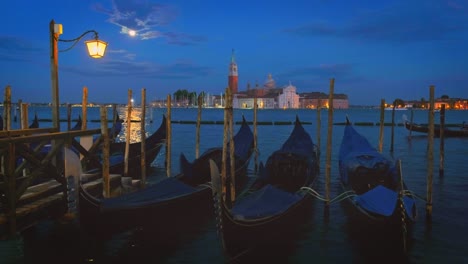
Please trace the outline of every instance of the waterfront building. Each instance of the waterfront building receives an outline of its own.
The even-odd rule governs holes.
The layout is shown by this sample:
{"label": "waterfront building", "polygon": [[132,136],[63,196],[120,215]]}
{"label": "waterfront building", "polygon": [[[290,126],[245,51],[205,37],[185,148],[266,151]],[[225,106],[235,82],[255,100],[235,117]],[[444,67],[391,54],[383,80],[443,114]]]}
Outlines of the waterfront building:
{"label": "waterfront building", "polygon": [[[329,108],[329,102],[328,104],[329,95],[322,92],[308,92],[299,94],[300,98],[300,107],[303,108],[315,109],[320,108]],[[349,102],[347,94],[333,94],[333,109],[349,109]]]}
{"label": "waterfront building", "polygon": [[258,82],[252,90],[249,83],[246,91],[241,91],[234,95],[233,102],[233,108],[253,108],[253,103],[255,96],[257,99],[258,108],[263,108],[270,109],[279,108],[286,109],[295,108],[299,108],[299,96],[296,92],[296,87],[291,84],[284,87],[276,87],[276,83],[271,74],[269,74],[265,82],[262,87],[259,87]]}
{"label": "waterfront building", "polygon": [[[458,110],[468,110],[468,99],[460,98],[436,98],[434,102],[434,108],[437,109],[441,109],[442,105],[444,105],[447,110],[451,109]],[[429,107],[429,101],[423,98],[420,100],[412,100],[404,102],[407,106],[411,106],[412,108],[421,109],[428,109]]]}
{"label": "waterfront building", "polygon": [[[267,78],[262,87],[260,87],[256,81],[255,87],[251,87],[250,83],[248,83],[245,91],[238,91],[238,70],[233,50],[231,57],[231,62],[229,66],[228,84],[233,94],[233,108],[254,108],[254,98],[257,98],[257,104],[258,108],[275,109],[275,108],[284,109],[311,108],[323,107],[328,108],[328,95],[317,92],[298,94],[296,86],[294,86],[290,83],[283,87],[277,87],[276,83],[271,74],[268,74]],[[333,104],[334,108],[339,109],[345,109],[349,108],[348,96],[344,94],[335,94]],[[214,103],[215,106],[222,106],[222,96],[215,98]]]}
{"label": "waterfront building", "polygon": [[278,96],[278,104],[279,108],[286,109],[295,108],[299,108],[299,96],[296,92],[296,87],[289,83],[289,85],[284,88],[283,89],[282,93]]}

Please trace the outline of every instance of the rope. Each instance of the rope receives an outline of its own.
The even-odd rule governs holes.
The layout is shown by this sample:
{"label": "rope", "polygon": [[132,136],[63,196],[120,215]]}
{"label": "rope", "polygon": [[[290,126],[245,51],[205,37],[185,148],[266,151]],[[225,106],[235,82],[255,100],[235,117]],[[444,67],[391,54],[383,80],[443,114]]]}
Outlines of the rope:
{"label": "rope", "polygon": [[327,199],[325,198],[312,188],[303,186],[305,187],[301,187],[300,191],[305,191],[314,197],[322,201],[327,202],[329,201],[331,203],[330,204],[342,201],[343,200],[351,197],[358,196],[353,192],[355,191],[346,191],[340,194],[334,198],[330,200]]}
{"label": "rope", "polygon": [[412,192],[413,191],[408,190],[404,189],[406,190],[402,190],[404,196],[410,196],[415,197],[425,202],[427,202],[426,198],[423,197],[419,195]]}
{"label": "rope", "polygon": [[207,187],[211,189],[213,188],[211,182],[206,182],[208,183],[200,184],[198,185],[200,186]]}
{"label": "rope", "polygon": [[406,216],[406,212],[403,199],[405,190],[404,189],[403,178],[401,165],[401,161],[400,158],[397,162],[399,177],[400,175],[400,179],[401,189],[399,193],[398,191],[398,200],[399,198],[401,217],[402,231],[403,249],[405,253],[406,251],[406,241],[407,235]]}
{"label": "rope", "polygon": [[330,201],[331,205],[333,203],[340,202],[346,199],[351,197],[355,197],[357,196],[354,191],[350,190],[348,191],[346,191],[337,196]]}

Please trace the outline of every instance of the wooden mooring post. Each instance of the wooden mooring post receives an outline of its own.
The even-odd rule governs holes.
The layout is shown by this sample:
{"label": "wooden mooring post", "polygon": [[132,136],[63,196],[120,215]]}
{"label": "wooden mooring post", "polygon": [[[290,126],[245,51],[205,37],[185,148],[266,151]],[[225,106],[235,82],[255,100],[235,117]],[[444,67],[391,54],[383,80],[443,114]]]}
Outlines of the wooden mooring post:
{"label": "wooden mooring post", "polygon": [[112,105],[113,120],[112,123],[112,129],[110,138],[114,141],[116,136],[115,134],[116,124],[118,117],[117,108],[115,103],[113,104]]}
{"label": "wooden mooring post", "polygon": [[146,115],[146,90],[144,87],[141,92],[141,127],[140,129],[141,137],[141,183],[142,187],[145,187],[146,183],[146,143],[145,145],[146,137],[145,123]]}
{"label": "wooden mooring post", "polygon": [[132,105],[132,90],[130,89],[129,88],[128,93],[127,111],[126,122],[127,122],[126,135],[125,149],[124,158],[124,177],[129,177],[128,174],[128,167],[130,142],[131,136],[130,138],[131,130],[131,125]]}
{"label": "wooden mooring post", "polygon": [[396,103],[394,100],[393,104],[391,126],[391,137],[390,152],[393,153],[394,149],[394,135],[395,119],[395,109],[396,105],[394,104]]}
{"label": "wooden mooring post", "polygon": [[4,98],[3,125],[3,130],[7,130],[7,131],[11,130],[11,89],[10,85],[7,85],[4,92]]}
{"label": "wooden mooring post", "polygon": [[379,152],[382,153],[383,149],[383,144],[384,126],[384,120],[385,104],[385,100],[383,99],[381,99],[380,112],[380,122],[379,139]]}
{"label": "wooden mooring post", "polygon": [[444,172],[445,146],[444,140],[445,120],[445,104],[443,104],[441,105],[440,114],[440,148],[439,167],[439,176],[442,177],[444,176]]}
{"label": "wooden mooring post", "polygon": [[67,106],[67,131],[71,130],[71,118],[72,120],[71,113],[71,104],[68,103]]}
{"label": "wooden mooring post", "polygon": [[108,130],[107,114],[107,110],[105,106],[101,106],[100,109],[101,131],[101,132],[103,139],[102,151],[103,155],[102,171],[103,183],[103,196],[107,198],[110,197],[110,177],[109,170],[110,166],[109,162],[110,154],[110,146]]}
{"label": "wooden mooring post", "polygon": [[202,104],[202,98],[201,93],[198,97],[197,101],[198,105],[197,119],[196,128],[196,140],[195,153],[195,157],[197,160],[199,156],[200,144],[200,128],[201,122]]}
{"label": "wooden mooring post", "polygon": [[334,109],[333,109],[334,87],[334,79],[333,77],[330,81],[330,89],[328,103],[329,107],[328,112],[328,125],[327,142],[326,165],[326,182],[326,197],[325,195],[326,203],[326,209],[328,212],[328,208],[330,204],[330,188],[331,168],[332,140],[333,118],[333,113]]}
{"label": "wooden mooring post", "polygon": [[320,159],[321,141],[321,100],[319,97],[318,101],[317,106],[316,110],[317,108],[317,148],[319,152],[319,154],[317,158],[318,160],[319,168],[320,166]]}
{"label": "wooden mooring post", "polygon": [[88,95],[88,89],[85,85],[83,88],[82,106],[82,125],[81,129],[83,130],[87,130],[87,113]]}
{"label": "wooden mooring post", "polygon": [[166,167],[166,173],[167,177],[171,177],[171,141],[172,137],[171,124],[171,96],[169,93],[167,96],[167,105],[166,128],[166,163],[165,161]]}
{"label": "wooden mooring post", "polygon": [[20,118],[21,120],[20,125],[21,123],[21,129],[28,129],[29,125],[28,114],[28,104],[24,103],[23,102],[20,106],[21,111],[20,109],[21,114]]}
{"label": "wooden mooring post", "polygon": [[428,115],[428,136],[427,159],[427,187],[426,210],[426,220],[430,220],[432,217],[432,206],[433,172],[433,165],[434,161],[433,156],[434,129],[434,87],[435,86],[431,85],[429,90],[430,90],[429,108]]}
{"label": "wooden mooring post", "polygon": [[230,156],[229,154],[230,162],[230,180],[231,178],[230,184],[231,204],[235,202],[236,196],[236,190],[235,185],[236,187],[235,168],[235,153],[234,130],[233,107],[233,97],[232,92],[229,88],[227,93],[226,96],[227,98],[226,103],[228,108],[229,120],[229,136]]}
{"label": "wooden mooring post", "polygon": [[[221,175],[222,197],[224,200],[230,204],[230,198],[228,201],[226,196],[227,184],[227,152],[228,138],[229,124],[228,101],[227,99],[225,103],[224,114],[224,118],[223,137],[222,158]],[[231,88],[227,87],[225,91],[226,96],[226,100],[227,98],[228,90]]]}
{"label": "wooden mooring post", "polygon": [[257,143],[257,133],[258,135],[257,128],[257,113],[258,107],[257,102],[257,98],[255,95],[254,99],[254,103],[253,110],[254,108],[253,119],[253,127],[254,145],[254,173],[257,173],[258,171],[258,155],[259,153]]}

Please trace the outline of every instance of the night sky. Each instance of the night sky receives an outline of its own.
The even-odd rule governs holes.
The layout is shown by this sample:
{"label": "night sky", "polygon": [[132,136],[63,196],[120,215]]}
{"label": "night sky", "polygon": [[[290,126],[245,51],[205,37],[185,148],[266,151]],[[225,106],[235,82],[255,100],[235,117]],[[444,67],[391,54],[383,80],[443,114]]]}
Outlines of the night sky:
{"label": "night sky", "polygon": [[[97,30],[100,38],[109,43],[105,58],[92,60],[87,54],[84,41],[93,38],[92,34],[87,35],[71,50],[59,53],[59,86],[61,103],[81,103],[83,86],[88,86],[88,102],[107,103],[126,103],[128,89],[132,89],[137,104],[140,100],[141,88],[147,88],[147,101],[162,99],[179,89],[220,94],[226,88],[229,62],[234,48],[239,71],[239,90],[246,90],[247,83],[263,85],[270,72],[279,87],[293,83],[299,93],[316,91],[328,93],[330,78],[335,78],[335,92],[348,94],[351,105],[380,105],[380,99],[391,101],[397,98],[408,100],[429,99],[429,85],[435,85],[435,97],[445,96],[468,99],[468,0],[342,1],[313,0],[267,1],[244,0],[230,1],[201,1],[89,0],[63,1],[47,0],[1,1],[0,62],[0,77],[2,88],[12,85],[12,101],[35,102],[51,102],[49,22],[53,19],[64,26],[60,39],[73,39],[90,29]],[[71,43],[59,42],[59,51],[68,48]],[[128,30],[136,30],[137,36],[130,37]]]}

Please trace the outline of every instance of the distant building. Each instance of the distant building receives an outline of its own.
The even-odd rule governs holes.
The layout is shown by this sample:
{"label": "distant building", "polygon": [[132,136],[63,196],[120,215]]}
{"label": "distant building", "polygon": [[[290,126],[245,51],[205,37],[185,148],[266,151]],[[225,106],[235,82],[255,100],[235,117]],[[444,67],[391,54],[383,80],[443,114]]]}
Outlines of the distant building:
{"label": "distant building", "polygon": [[[328,99],[329,101],[329,95],[321,92],[311,92],[307,93],[300,93],[300,102],[301,108],[308,108],[312,109],[323,108],[329,108]],[[349,109],[349,102],[347,94],[333,94],[333,109]]]}
{"label": "distant building", "polygon": [[[437,98],[434,102],[434,108],[437,109],[441,109],[442,105],[444,105],[447,110],[453,109],[458,110],[468,110],[468,99],[458,98]],[[426,99],[424,99],[418,100],[414,100],[406,101],[405,103],[407,107],[411,108],[415,108],[428,109],[429,107],[429,101],[424,100]]]}
{"label": "distant building", "polygon": [[299,108],[299,96],[296,92],[296,87],[291,84],[287,86],[283,87],[276,87],[276,83],[270,73],[267,79],[262,87],[259,87],[258,83],[252,90],[249,83],[247,86],[247,90],[239,92],[234,95],[233,102],[233,108],[253,108],[253,102],[255,97],[257,97],[258,108],[270,108],[268,109],[279,108],[285,109],[294,108]]}
{"label": "distant building", "polygon": [[285,109],[296,108],[300,108],[299,101],[299,95],[297,95],[296,91],[296,87],[290,84],[284,88],[283,89],[282,93],[278,96],[278,104],[279,108]]}
{"label": "distant building", "polygon": [[[262,87],[256,82],[255,86],[253,87],[248,83],[245,91],[238,91],[238,77],[237,66],[233,51],[229,68],[229,74],[228,79],[229,87],[233,93],[233,108],[254,108],[254,98],[257,98],[257,104],[258,108],[266,108],[271,109],[278,108],[285,109],[312,108],[323,107],[328,108],[328,95],[317,92],[298,94],[296,86],[293,86],[290,81],[289,85],[282,87],[277,87],[276,83],[271,74],[268,74],[267,78]],[[344,94],[334,94],[333,107],[339,109],[345,109],[349,108],[348,96]],[[222,98],[220,97],[214,100],[214,105],[218,106],[222,105]]]}
{"label": "distant building", "polygon": [[236,94],[238,91],[238,70],[237,65],[235,61],[234,50],[232,50],[231,62],[229,66],[228,85],[232,93],[232,94]]}

